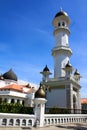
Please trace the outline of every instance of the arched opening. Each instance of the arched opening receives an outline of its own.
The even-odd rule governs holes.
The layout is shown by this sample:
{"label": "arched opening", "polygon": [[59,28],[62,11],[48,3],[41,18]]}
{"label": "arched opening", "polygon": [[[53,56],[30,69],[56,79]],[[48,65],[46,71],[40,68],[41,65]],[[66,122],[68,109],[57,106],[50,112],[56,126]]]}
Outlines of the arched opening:
{"label": "arched opening", "polygon": [[9,125],[12,126],[13,126],[13,119],[10,119],[9,121]]}
{"label": "arched opening", "polygon": [[77,96],[73,95],[73,111],[74,109],[73,113],[76,113],[77,106],[76,105],[76,97]]}
{"label": "arched opening", "polygon": [[48,119],[48,124],[50,124],[50,119]]}
{"label": "arched opening", "polygon": [[23,119],[22,124],[24,126],[26,126],[26,121],[27,120]]}
{"label": "arched opening", "polygon": [[29,120],[28,123],[28,125],[32,125],[32,120]]}
{"label": "arched opening", "polygon": [[20,120],[18,118],[16,121],[16,125],[19,126],[20,124]]}
{"label": "arched opening", "polygon": [[18,98],[17,103],[18,104],[20,104],[20,100]]}
{"label": "arched opening", "polygon": [[62,26],[65,26],[65,22],[62,22]]}
{"label": "arched opening", "polygon": [[22,104],[24,107],[24,101],[23,99]]}
{"label": "arched opening", "polygon": [[59,28],[61,25],[59,21],[58,26]]}
{"label": "arched opening", "polygon": [[51,121],[53,125],[54,121],[54,120],[52,119]]}
{"label": "arched opening", "polygon": [[44,120],[44,125],[48,124],[47,123],[47,120],[45,118]]}
{"label": "arched opening", "polygon": [[7,98],[6,99],[5,97],[4,102],[7,103]]}
{"label": "arched opening", "polygon": [[7,122],[7,119],[3,119],[2,121],[2,125],[6,126]]}
{"label": "arched opening", "polygon": [[11,99],[11,103],[15,104],[14,103],[14,99]]}
{"label": "arched opening", "polygon": [[57,119],[55,119],[55,125],[57,123]]}

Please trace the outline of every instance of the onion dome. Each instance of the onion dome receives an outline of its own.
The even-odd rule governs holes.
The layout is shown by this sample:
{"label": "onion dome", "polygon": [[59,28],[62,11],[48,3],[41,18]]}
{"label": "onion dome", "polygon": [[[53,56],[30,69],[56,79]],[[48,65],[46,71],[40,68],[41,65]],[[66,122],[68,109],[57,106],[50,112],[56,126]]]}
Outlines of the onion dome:
{"label": "onion dome", "polygon": [[69,61],[68,62],[65,66],[66,67],[62,69],[65,70],[67,72],[73,73],[71,72],[74,70],[72,66]]}
{"label": "onion dome", "polygon": [[44,71],[49,71],[49,67],[48,69],[47,64],[43,70]]}
{"label": "onion dome", "polygon": [[71,68],[72,66],[69,61],[68,62],[65,67],[66,68]]}
{"label": "onion dome", "polygon": [[60,12],[58,12],[55,16],[55,18],[61,16],[68,16],[68,14],[61,9]]}
{"label": "onion dome", "polygon": [[76,68],[76,72],[75,70],[74,75],[76,75],[80,76],[80,74],[77,70]]}
{"label": "onion dome", "polygon": [[42,84],[40,82],[40,87],[39,88],[36,92],[35,94],[35,98],[45,98],[46,96],[45,92],[42,87]]}
{"label": "onion dome", "polygon": [[57,23],[63,20],[64,22],[65,20],[68,26],[70,24],[70,20],[68,14],[64,11],[61,9],[60,10],[55,16],[53,22],[53,26],[56,27]]}
{"label": "onion dome", "polygon": [[52,74],[47,66],[47,64],[41,73],[40,71],[41,74],[50,74],[48,75]]}
{"label": "onion dome", "polygon": [[14,73],[12,69],[9,70],[9,71],[3,74],[3,78],[6,79],[17,81],[17,77],[15,73]]}

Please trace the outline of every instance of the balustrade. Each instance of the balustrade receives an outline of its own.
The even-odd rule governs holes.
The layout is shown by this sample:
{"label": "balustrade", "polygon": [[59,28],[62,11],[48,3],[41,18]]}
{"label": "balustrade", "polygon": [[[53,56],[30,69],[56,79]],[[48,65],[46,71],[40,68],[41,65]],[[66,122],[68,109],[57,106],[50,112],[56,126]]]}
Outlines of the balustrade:
{"label": "balustrade", "polygon": [[59,124],[63,124],[67,123],[65,124],[70,123],[86,123],[87,121],[87,115],[81,114],[57,114],[59,115],[55,114],[45,114],[44,119],[44,125],[48,125]]}
{"label": "balustrade", "polygon": [[35,125],[34,124],[35,116],[34,115],[30,115],[22,114],[24,115],[18,114],[10,114],[4,113],[0,113],[0,126],[25,126],[26,127]]}
{"label": "balustrade", "polygon": [[[44,117],[44,126],[53,125],[61,124],[76,123],[87,123],[87,115],[85,114],[86,115],[82,114],[45,114]],[[0,113],[0,126],[19,126],[23,127],[23,126],[25,127],[34,126],[35,121],[35,117],[34,115],[30,115],[22,114],[24,115],[18,114],[14,114]]]}

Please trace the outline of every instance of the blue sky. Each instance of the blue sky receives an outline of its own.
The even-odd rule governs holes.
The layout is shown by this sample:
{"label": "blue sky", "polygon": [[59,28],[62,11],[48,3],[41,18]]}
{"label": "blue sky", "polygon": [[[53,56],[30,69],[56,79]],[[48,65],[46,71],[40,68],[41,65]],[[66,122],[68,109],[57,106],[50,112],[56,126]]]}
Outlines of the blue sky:
{"label": "blue sky", "polygon": [[51,51],[54,46],[55,41],[53,36],[53,32],[52,21],[55,15],[60,9],[61,6],[63,10],[67,12],[71,20],[71,23],[70,28],[71,34],[69,38],[69,42],[71,49],[72,47],[73,54],[70,60],[74,68],[77,68],[83,77],[81,80],[82,89],[81,90],[81,96],[83,97],[87,97],[87,0],[76,0],[72,1],[68,0],[1,0],[0,3],[0,73],[3,73],[7,71],[8,71],[11,67],[16,74],[17,74],[18,78],[24,80],[33,82],[39,84],[42,78],[39,72],[42,71],[46,64],[47,64],[51,72],[53,72],[53,68],[54,64],[53,58],[51,55]]}

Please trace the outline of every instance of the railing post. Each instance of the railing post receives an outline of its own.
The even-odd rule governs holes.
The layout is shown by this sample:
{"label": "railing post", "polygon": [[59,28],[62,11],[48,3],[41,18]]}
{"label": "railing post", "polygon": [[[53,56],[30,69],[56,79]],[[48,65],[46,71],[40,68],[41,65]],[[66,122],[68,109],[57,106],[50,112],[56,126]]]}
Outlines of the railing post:
{"label": "railing post", "polygon": [[[34,99],[35,107],[35,126],[39,125],[39,127],[42,127],[44,124],[44,114],[45,104],[47,100],[45,99],[40,98],[36,98]],[[38,123],[38,124],[37,125],[37,123]]]}

